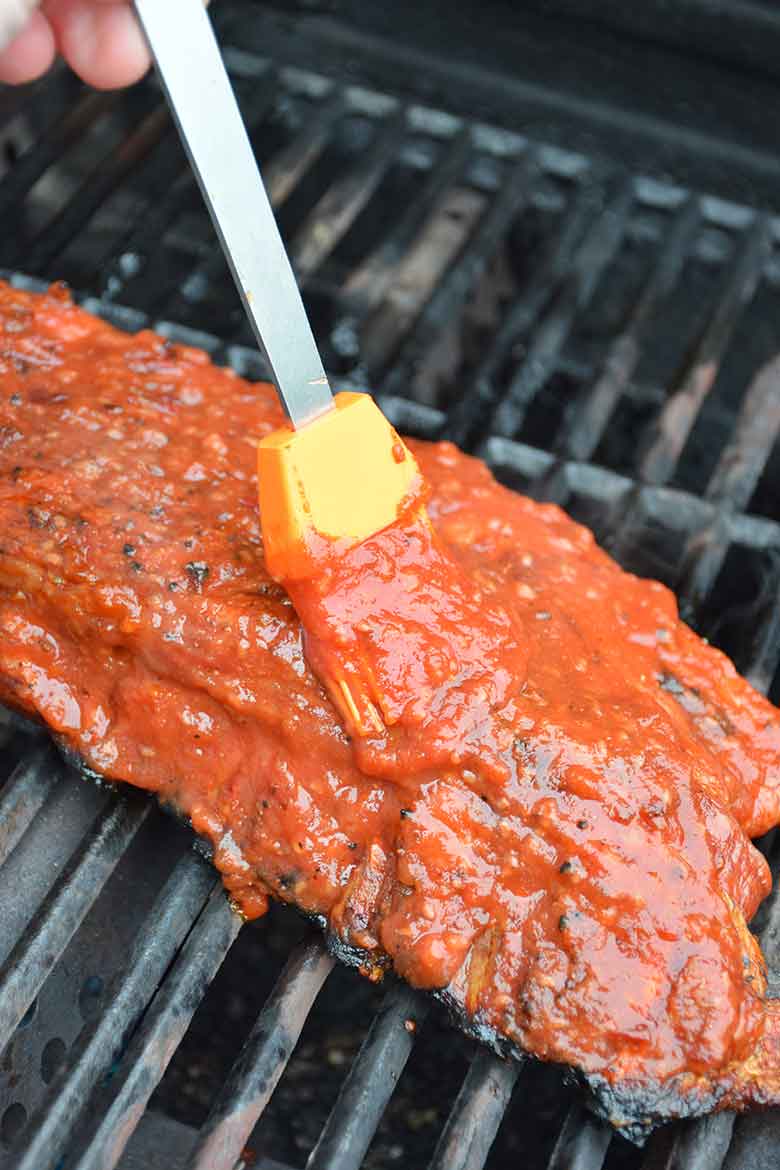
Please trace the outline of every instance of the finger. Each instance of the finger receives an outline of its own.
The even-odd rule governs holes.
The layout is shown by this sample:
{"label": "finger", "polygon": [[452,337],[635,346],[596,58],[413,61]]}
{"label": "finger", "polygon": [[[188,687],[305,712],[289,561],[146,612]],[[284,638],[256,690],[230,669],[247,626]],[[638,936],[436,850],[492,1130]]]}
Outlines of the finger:
{"label": "finger", "polygon": [[119,88],[133,83],[141,78],[149,68],[150,58],[144,37],[129,4],[115,0],[96,4],[93,0],[45,0],[44,9],[55,31],[59,50],[73,70],[87,83],[98,89]]}
{"label": "finger", "polygon": [[22,31],[0,54],[0,81],[10,84],[17,84],[33,80],[47,71],[52,64],[56,53],[55,37],[49,21],[40,11],[35,11],[32,15]]}

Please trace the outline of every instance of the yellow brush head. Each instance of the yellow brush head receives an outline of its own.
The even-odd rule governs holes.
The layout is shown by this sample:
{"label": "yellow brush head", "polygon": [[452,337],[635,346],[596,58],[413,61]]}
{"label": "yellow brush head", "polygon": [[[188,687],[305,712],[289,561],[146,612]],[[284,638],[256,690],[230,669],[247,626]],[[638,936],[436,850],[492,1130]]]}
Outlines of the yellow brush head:
{"label": "yellow brush head", "polygon": [[258,451],[259,496],[266,565],[271,575],[278,581],[302,579],[313,570],[307,551],[313,536],[353,546],[396,522],[402,512],[417,502],[422,507],[422,478],[414,457],[368,394],[344,392],[335,395],[335,408],[299,430],[285,427],[261,440]]}

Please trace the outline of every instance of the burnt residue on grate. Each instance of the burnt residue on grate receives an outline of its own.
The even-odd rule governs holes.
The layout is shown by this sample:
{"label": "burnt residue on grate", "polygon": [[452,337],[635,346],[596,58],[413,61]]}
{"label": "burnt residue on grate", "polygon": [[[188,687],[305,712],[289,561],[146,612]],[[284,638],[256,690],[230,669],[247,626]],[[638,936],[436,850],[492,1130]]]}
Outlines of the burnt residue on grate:
{"label": "burnt residue on grate", "polygon": [[[780,524],[779,224],[764,212],[632,172],[602,142],[598,157],[544,144],[522,123],[501,130],[410,99],[408,92],[377,92],[235,48],[227,52],[239,99],[329,370],[350,385],[371,387],[398,428],[424,438],[451,437],[481,455],[504,484],[566,507],[629,569],[660,578],[679,592],[685,617],[729,653],[756,686],[780,698]],[[637,1170],[759,1166],[777,1118],[719,1116],[694,1125],[668,1127],[639,1153],[587,1114],[555,1071],[533,1064],[507,1066],[449,1029],[444,1013],[397,985],[374,987],[332,964],[299,917],[281,910],[241,932],[205,861],[191,853],[189,836],[143,799],[73,779],[41,736],[0,716],[0,1023],[7,1043],[0,1072],[0,1167],[113,1166],[147,1106],[180,1122],[178,1153],[165,1163],[231,1168],[241,1148],[289,1167],[405,1166]],[[121,95],[89,94],[62,70],[45,83],[0,99],[0,210],[15,229],[0,238],[0,264],[32,288],[59,277],[86,294],[86,306],[131,331],[152,325],[175,341],[200,345],[247,377],[263,377],[235,291],[154,81]],[[777,897],[762,907],[758,924],[769,965],[776,968]],[[209,567],[193,560],[181,585],[198,590]],[[765,840],[775,876],[780,859]]]}

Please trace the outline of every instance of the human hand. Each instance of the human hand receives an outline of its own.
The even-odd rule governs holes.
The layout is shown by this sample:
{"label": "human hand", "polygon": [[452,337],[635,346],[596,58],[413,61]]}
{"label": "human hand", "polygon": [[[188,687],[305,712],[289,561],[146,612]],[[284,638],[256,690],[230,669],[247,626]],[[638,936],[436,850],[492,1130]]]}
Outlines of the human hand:
{"label": "human hand", "polygon": [[[99,89],[121,88],[140,79],[150,66],[149,51],[129,0],[43,0],[11,43],[0,52],[0,82],[15,84],[33,80],[47,71],[59,53],[71,67],[85,82]],[[10,18],[16,8],[23,7],[20,0],[0,0],[0,25],[7,9]]]}

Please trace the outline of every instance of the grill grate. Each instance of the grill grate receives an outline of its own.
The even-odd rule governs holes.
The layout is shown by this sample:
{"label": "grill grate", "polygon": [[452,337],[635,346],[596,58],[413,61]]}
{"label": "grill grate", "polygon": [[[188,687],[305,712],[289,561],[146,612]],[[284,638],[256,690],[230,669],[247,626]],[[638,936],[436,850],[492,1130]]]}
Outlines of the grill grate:
{"label": "grill grate", "polygon": [[[727,650],[756,685],[778,699],[780,536],[776,505],[780,484],[780,365],[776,362],[780,224],[771,216],[503,130],[231,49],[228,62],[329,369],[352,383],[372,385],[396,426],[424,438],[450,437],[480,453],[503,483],[564,506],[630,569],[658,577],[677,590],[686,616]],[[165,1124],[146,1108],[239,930],[210,869],[189,847],[189,838],[139,795],[64,781],[67,770],[45,741],[0,722],[0,750],[8,778],[0,791],[0,1046],[8,1045],[0,1083],[0,1167],[97,1167],[164,1164],[231,1170],[238,1162],[328,984],[332,961],[309,935],[289,959],[198,1134]],[[84,303],[130,331],[147,326],[203,348],[251,378],[264,373],[199,197],[153,81],[121,96],[86,94],[64,73],[27,92],[1,95],[0,138],[20,152],[0,180],[0,208],[18,227],[0,240],[0,263],[28,288],[53,274],[92,294]],[[557,1170],[693,1170],[758,1166],[778,1127],[777,1116],[717,1117],[663,1131],[639,1154],[563,1096],[545,1126],[523,1106],[544,1070],[507,1064],[468,1046],[470,1064],[455,1101],[423,1155],[435,1170],[482,1167],[506,1114],[490,1165],[523,1164]],[[306,1147],[311,1170],[411,1163],[405,1153],[376,1152],[376,1131],[426,1040],[426,1000],[394,984],[385,994],[318,1139]],[[761,910],[762,943],[771,967],[779,969],[777,895]],[[53,123],[46,114],[56,100],[67,112]],[[764,842],[776,877],[780,855]]]}

